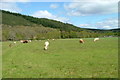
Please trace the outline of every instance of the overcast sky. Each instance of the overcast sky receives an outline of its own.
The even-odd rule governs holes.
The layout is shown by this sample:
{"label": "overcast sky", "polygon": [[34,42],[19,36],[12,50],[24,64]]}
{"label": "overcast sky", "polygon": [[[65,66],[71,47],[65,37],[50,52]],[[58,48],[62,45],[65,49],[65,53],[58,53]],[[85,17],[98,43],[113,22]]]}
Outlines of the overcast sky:
{"label": "overcast sky", "polygon": [[79,27],[86,28],[103,29],[111,29],[118,28],[118,0],[94,0],[94,2],[91,0],[80,0],[82,1],[74,0],[67,0],[66,2],[62,0],[63,1],[57,0],[51,0],[53,1],[48,0],[45,2],[38,0],[34,0],[34,2],[33,2],[29,0],[1,0],[4,1],[0,3],[1,6],[0,9],[19,13],[36,17],[43,18],[47,18],[57,20],[66,23],[70,23]]}

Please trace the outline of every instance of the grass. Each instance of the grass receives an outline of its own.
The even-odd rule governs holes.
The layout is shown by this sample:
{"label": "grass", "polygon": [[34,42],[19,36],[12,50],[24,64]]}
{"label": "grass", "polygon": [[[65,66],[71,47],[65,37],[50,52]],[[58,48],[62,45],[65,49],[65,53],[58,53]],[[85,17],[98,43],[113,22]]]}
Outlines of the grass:
{"label": "grass", "polygon": [[31,41],[33,42],[27,44],[23,44],[19,42],[15,45],[10,48],[8,45],[14,42],[3,42],[3,56],[2,54],[3,62],[3,78],[117,78],[118,76],[118,38],[101,38],[100,41],[95,42],[94,43],[92,38],[84,38],[85,42],[84,44],[80,44],[79,41],[79,39],[59,39],[54,41],[50,40],[49,39],[50,45],[47,51],[43,50],[45,40],[39,41]]}

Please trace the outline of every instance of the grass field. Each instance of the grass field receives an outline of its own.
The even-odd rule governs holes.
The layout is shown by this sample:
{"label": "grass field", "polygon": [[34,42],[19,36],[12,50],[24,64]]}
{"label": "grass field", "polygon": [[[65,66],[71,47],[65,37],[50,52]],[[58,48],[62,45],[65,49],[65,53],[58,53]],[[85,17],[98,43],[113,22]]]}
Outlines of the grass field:
{"label": "grass field", "polygon": [[84,38],[85,42],[84,44],[80,44],[79,41],[79,39],[59,39],[54,41],[50,40],[49,39],[50,45],[47,51],[43,50],[45,40],[39,41],[31,41],[33,42],[27,44],[23,44],[19,42],[11,48],[8,45],[12,42],[3,42],[2,47],[3,45],[3,53],[2,57],[3,63],[3,74],[2,72],[3,78],[117,78],[118,76],[118,38],[101,38],[100,41],[95,42],[94,43],[92,38]]}

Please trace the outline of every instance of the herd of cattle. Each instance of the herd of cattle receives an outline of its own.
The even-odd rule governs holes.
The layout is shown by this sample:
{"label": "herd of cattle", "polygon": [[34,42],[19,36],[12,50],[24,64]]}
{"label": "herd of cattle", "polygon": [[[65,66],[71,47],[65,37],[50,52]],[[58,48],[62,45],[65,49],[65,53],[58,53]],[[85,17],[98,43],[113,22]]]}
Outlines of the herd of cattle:
{"label": "herd of cattle", "polygon": [[[44,50],[47,50],[49,45],[49,42],[47,40],[44,44]],[[21,43],[26,43],[33,42],[31,40],[20,40]],[[79,41],[80,43],[84,43],[86,42],[82,39],[80,39]],[[98,38],[94,38],[94,42],[98,41],[100,39]],[[9,47],[12,47],[12,43],[11,44],[10,42]],[[13,43],[16,44],[16,42]],[[51,39],[54,40],[56,39]],[[49,40],[49,39],[48,38],[48,40]]]}
{"label": "herd of cattle", "polygon": [[[100,39],[98,38],[94,38],[94,42],[98,41]],[[84,43],[84,40],[82,39],[79,40],[80,43]]]}

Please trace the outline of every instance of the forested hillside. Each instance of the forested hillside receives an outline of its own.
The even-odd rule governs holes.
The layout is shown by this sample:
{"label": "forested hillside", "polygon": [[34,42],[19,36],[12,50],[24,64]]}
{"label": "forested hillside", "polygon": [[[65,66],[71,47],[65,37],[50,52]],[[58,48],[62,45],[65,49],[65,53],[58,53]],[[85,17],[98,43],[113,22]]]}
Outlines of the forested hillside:
{"label": "forested hillside", "polygon": [[42,39],[59,38],[78,38],[95,37],[112,36],[118,36],[119,29],[109,30],[104,30],[92,29],[88,29],[80,28],[71,24],[66,23],[62,23],[62,22],[49,19],[43,18],[36,18],[31,16],[23,15],[18,13],[14,13],[6,11],[1,10],[2,14],[2,36],[3,40],[12,40],[29,39]]}

